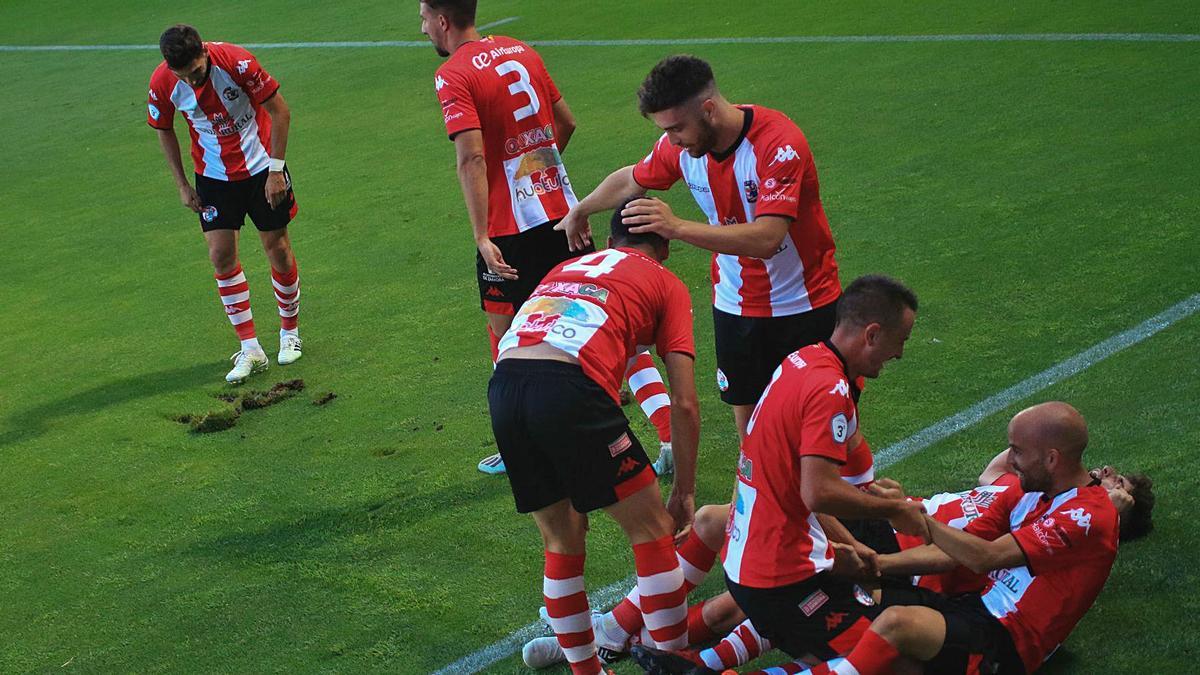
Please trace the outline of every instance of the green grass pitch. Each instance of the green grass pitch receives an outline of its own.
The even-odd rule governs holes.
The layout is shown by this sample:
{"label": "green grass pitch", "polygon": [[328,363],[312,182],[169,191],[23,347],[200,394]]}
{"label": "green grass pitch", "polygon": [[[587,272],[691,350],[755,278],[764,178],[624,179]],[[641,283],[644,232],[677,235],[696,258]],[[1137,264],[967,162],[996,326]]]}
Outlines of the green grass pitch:
{"label": "green grass pitch", "polygon": [[[156,51],[0,52],[0,486],[0,672],[430,672],[533,622],[540,599],[541,551],[533,523],[514,513],[506,482],[474,471],[477,459],[492,450],[484,393],[490,367],[474,282],[471,238],[432,87],[438,59],[430,48],[271,49],[256,52],[281,83],[294,112],[289,156],[302,211],[292,230],[303,277],[304,360],[251,381],[250,389],[302,377],[309,389],[271,408],[249,411],[227,432],[191,435],[175,416],[227,409],[221,377],[236,341],[219,308],[196,219],[180,206],[145,114],[145,94]],[[894,274],[914,286],[923,304],[909,349],[864,395],[863,429],[878,450],[1200,292],[1200,152],[1200,42],[984,42],[945,43],[711,44],[701,46],[547,47],[540,50],[580,122],[565,161],[580,192],[646,153],[658,132],[635,112],[634,90],[651,65],[669,52],[688,51],[710,60],[729,98],[783,109],[805,130],[814,151],[845,281],[870,270]],[[887,470],[916,493],[966,486],[1002,443],[1007,416],[1029,402],[1055,397],[1074,402],[1092,424],[1088,460],[1149,472],[1158,482],[1157,529],[1147,540],[1123,547],[1105,593],[1045,670],[1052,673],[1191,672],[1197,657],[1197,528],[1192,511],[1200,466],[1200,317],[1195,316]],[[1200,33],[1193,2],[725,2],[482,0],[479,23],[520,16],[497,31],[525,39],[1038,33]],[[0,44],[152,44],[168,23],[190,21],[207,38],[247,43],[328,40],[420,40],[416,1],[346,3],[9,0],[0,4]],[[703,419],[698,501],[723,501],[728,495],[736,449],[730,414],[715,397],[706,254],[678,245],[669,264],[694,291]],[[586,579],[595,590],[629,575],[632,558],[614,524],[594,518]],[[261,335],[272,352],[277,328],[266,261],[252,233],[242,250]],[[666,196],[681,214],[698,215],[686,192]],[[492,672],[522,672],[518,656],[491,667]],[[324,407],[310,401],[328,390],[339,396]]]}

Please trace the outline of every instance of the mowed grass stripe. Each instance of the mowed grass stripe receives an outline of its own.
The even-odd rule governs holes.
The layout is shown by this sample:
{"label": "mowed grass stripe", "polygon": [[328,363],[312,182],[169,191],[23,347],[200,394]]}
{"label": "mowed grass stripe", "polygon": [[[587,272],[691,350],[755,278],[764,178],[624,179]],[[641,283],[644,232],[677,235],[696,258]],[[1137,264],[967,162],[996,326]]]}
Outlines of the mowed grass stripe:
{"label": "mowed grass stripe", "polygon": [[[1115,335],[1014,385],[881,450],[876,456],[876,470],[882,470],[943,440],[972,426],[1015,403],[1079,373],[1123,350],[1139,343],[1197,312],[1200,308],[1200,293],[1197,293],[1128,330]],[[449,675],[466,672],[475,673],[519,651],[525,642],[544,633],[541,621],[527,625],[507,636],[436,671],[434,675]],[[632,575],[588,595],[592,608],[611,607],[625,595],[636,581],[636,577]]]}
{"label": "mowed grass stripe", "polygon": [[[881,35],[833,35],[687,38],[601,39],[527,40],[534,47],[596,47],[744,45],[875,43],[998,42],[1131,42],[1135,43],[1200,42],[1200,34],[1144,33],[1030,33],[1022,34],[979,34]],[[247,49],[301,48],[429,48],[427,40],[400,40],[396,41],[328,41],[243,43]],[[158,45],[148,44],[94,45],[0,45],[0,52],[122,51],[158,49]],[[515,21],[520,17],[509,17],[480,28],[494,27]]]}

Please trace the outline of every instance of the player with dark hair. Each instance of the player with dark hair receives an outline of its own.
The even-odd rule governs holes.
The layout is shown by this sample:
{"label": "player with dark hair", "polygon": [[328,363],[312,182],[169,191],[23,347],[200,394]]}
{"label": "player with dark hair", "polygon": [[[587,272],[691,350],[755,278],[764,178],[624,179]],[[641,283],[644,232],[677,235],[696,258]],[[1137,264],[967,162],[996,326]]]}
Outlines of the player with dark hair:
{"label": "player with dark hair", "polygon": [[657,63],[638,90],[639,110],[665,132],[642,162],[614,171],[556,227],[565,230],[573,248],[590,244],[589,214],[616,206],[627,194],[666,189],[682,179],[707,218],[707,224],[678,219],[666,203],[658,199],[638,199],[624,210],[625,222],[636,227],[634,231],[650,231],[713,251],[714,324],[718,384],[722,400],[733,406],[736,426],[743,436],[752,410],[782,358],[801,347],[828,338],[833,328],[835,302],[841,294],[833,238],[821,203],[816,169],[804,133],[783,113],[756,105],[733,105],[718,91],[710,65],[694,56],[671,56]]}
{"label": "player with dark hair", "polygon": [[[477,247],[476,270],[481,306],[487,317],[493,360],[497,343],[510,325],[515,312],[551,268],[574,255],[562,234],[552,228],[577,201],[561,157],[575,129],[576,121],[538,54],[525,43],[503,36],[482,37],[475,27],[476,0],[430,0],[419,3],[422,28],[438,54],[449,59],[436,71],[435,86],[448,136],[455,143],[457,171]],[[638,354],[627,364],[632,392],[660,435],[660,458],[655,467],[665,474],[671,470],[669,409],[662,378],[648,355]],[[491,475],[505,472],[499,453],[480,460],[478,469]]]}
{"label": "player with dark hair", "polygon": [[[668,243],[655,233],[632,233],[620,221],[614,224],[610,248],[561,263],[544,278],[518,312],[499,345],[499,356],[488,394],[494,434],[505,463],[518,512],[532,514],[545,542],[544,598],[549,619],[574,673],[600,672],[583,578],[588,512],[602,508],[619,523],[632,545],[642,606],[655,643],[672,649],[686,646],[687,611],[685,578],[675,553],[672,534],[689,526],[694,518],[695,461],[700,425],[693,372],[694,353],[690,297],[683,283],[660,264],[669,255]],[[666,365],[672,401],[671,412],[677,464],[670,497],[664,509],[652,466],[620,409],[618,392],[627,361],[641,345],[653,345]]]}
{"label": "player with dark hair", "polygon": [[[269,366],[269,360],[258,340],[250,306],[249,286],[238,256],[239,233],[247,214],[254,221],[271,267],[272,281],[281,321],[279,363],[286,366],[300,358],[302,347],[297,325],[299,306],[299,274],[287,227],[298,211],[285,161],[291,113],[278,84],[250,52],[236,45],[219,42],[203,42],[194,26],[180,24],[167,28],[160,37],[160,49],[164,59],[150,79],[147,122],[157,130],[160,144],[184,206],[197,213],[207,244],[221,300],[241,343],[226,381],[239,382]],[[194,189],[186,177],[172,120],[177,109],[189,126],[195,175]]]}

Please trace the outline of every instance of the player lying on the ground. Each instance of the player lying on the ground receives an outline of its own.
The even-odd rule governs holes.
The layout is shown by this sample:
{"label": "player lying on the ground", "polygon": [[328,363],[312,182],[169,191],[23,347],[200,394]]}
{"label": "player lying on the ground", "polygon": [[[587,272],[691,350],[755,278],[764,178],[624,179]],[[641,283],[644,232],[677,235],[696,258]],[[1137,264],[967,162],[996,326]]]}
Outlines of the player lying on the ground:
{"label": "player lying on the ground", "polygon": [[[885,590],[883,610],[846,657],[815,666],[811,673],[976,672],[1022,673],[1035,671],[1066,637],[1094,602],[1108,577],[1116,552],[1120,525],[1111,490],[1131,484],[1108,468],[1088,471],[1080,461],[1087,442],[1086,424],[1074,407],[1055,401],[1024,410],[1010,421],[1008,462],[1019,479],[1019,490],[1000,491],[988,510],[959,531],[927,515],[925,538],[932,543],[878,558],[880,571],[890,574],[942,573],[964,565],[977,574],[987,573],[986,584],[978,593],[950,597],[921,588],[904,591]],[[1135,536],[1149,529],[1149,499],[1143,515],[1128,518],[1127,535]]]}
{"label": "player lying on the ground", "polygon": [[[727,591],[689,608],[689,644],[694,647],[706,644],[717,634],[728,632],[718,643],[703,649],[679,652],[691,665],[676,661],[684,672],[703,666],[718,671],[743,665],[772,649],[770,641],[762,637],[733,601]],[[999,492],[1019,489],[1019,482],[1008,463],[1009,452],[1006,448],[992,460],[978,478],[979,487],[964,491],[939,493],[920,500],[927,513],[940,522],[961,529],[988,510]],[[1120,516],[1120,541],[1125,542],[1141,537],[1152,529],[1153,492],[1151,480],[1143,474],[1120,474],[1110,465],[1089,471],[1106,489]],[[592,617],[599,653],[608,663],[623,657],[631,645],[643,642],[635,589],[614,611]],[[943,573],[918,577],[918,586],[949,595],[982,589],[987,579],[962,567]],[[708,505],[698,510],[693,531],[715,555],[723,538],[724,517],[729,505]],[[527,665],[537,669],[565,659],[553,638],[536,638],[525,645],[523,653]],[[871,484],[874,491],[882,496],[905,498],[903,491],[896,481],[883,479]],[[898,535],[892,549],[905,549],[924,544],[918,538]],[[677,552],[682,561],[689,556],[694,566],[702,563],[695,556],[698,547],[681,547]],[[780,672],[799,672],[810,667],[802,663],[789,663],[777,667]],[[687,575],[692,586],[701,584],[708,567],[697,576],[690,568]]]}
{"label": "player lying on the ground", "polygon": [[[695,457],[699,434],[699,416],[693,372],[694,348],[690,299],[686,286],[660,263],[669,255],[668,243],[656,235],[631,235],[618,218],[612,226],[611,248],[564,262],[549,272],[518,311],[511,328],[500,341],[498,365],[489,385],[488,400],[497,447],[503,457],[518,512],[531,513],[545,543],[544,599],[550,623],[575,675],[600,673],[583,576],[588,513],[601,508],[619,523],[632,546],[646,623],[656,644],[670,648],[685,647],[687,618],[685,575],[676,557],[673,534],[690,526],[694,516]],[[664,509],[655,473],[620,408],[618,391],[629,359],[640,345],[654,345],[667,368],[672,400],[671,412],[677,464],[671,495]]]}

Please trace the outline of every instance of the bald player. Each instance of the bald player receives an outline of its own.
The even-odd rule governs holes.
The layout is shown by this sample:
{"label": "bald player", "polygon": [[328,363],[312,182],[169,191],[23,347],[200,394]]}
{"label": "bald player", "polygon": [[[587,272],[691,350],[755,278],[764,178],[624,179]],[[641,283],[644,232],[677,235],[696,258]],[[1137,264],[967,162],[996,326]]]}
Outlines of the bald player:
{"label": "bald player", "polygon": [[1064,402],[1048,402],[1020,411],[1008,425],[1009,461],[1024,493],[1009,491],[1000,494],[990,510],[960,531],[926,516],[927,545],[878,558],[884,574],[924,574],[945,572],[961,564],[978,573],[988,573],[988,583],[979,594],[949,598],[920,588],[912,593],[913,604],[885,608],[843,662],[814,672],[841,672],[851,665],[860,674],[920,671],[955,673],[978,667],[978,672],[1032,672],[1063,642],[1097,598],[1110,573],[1117,549],[1119,515],[1100,479],[1087,470],[1081,458],[1088,441],[1087,425],[1078,411]]}

